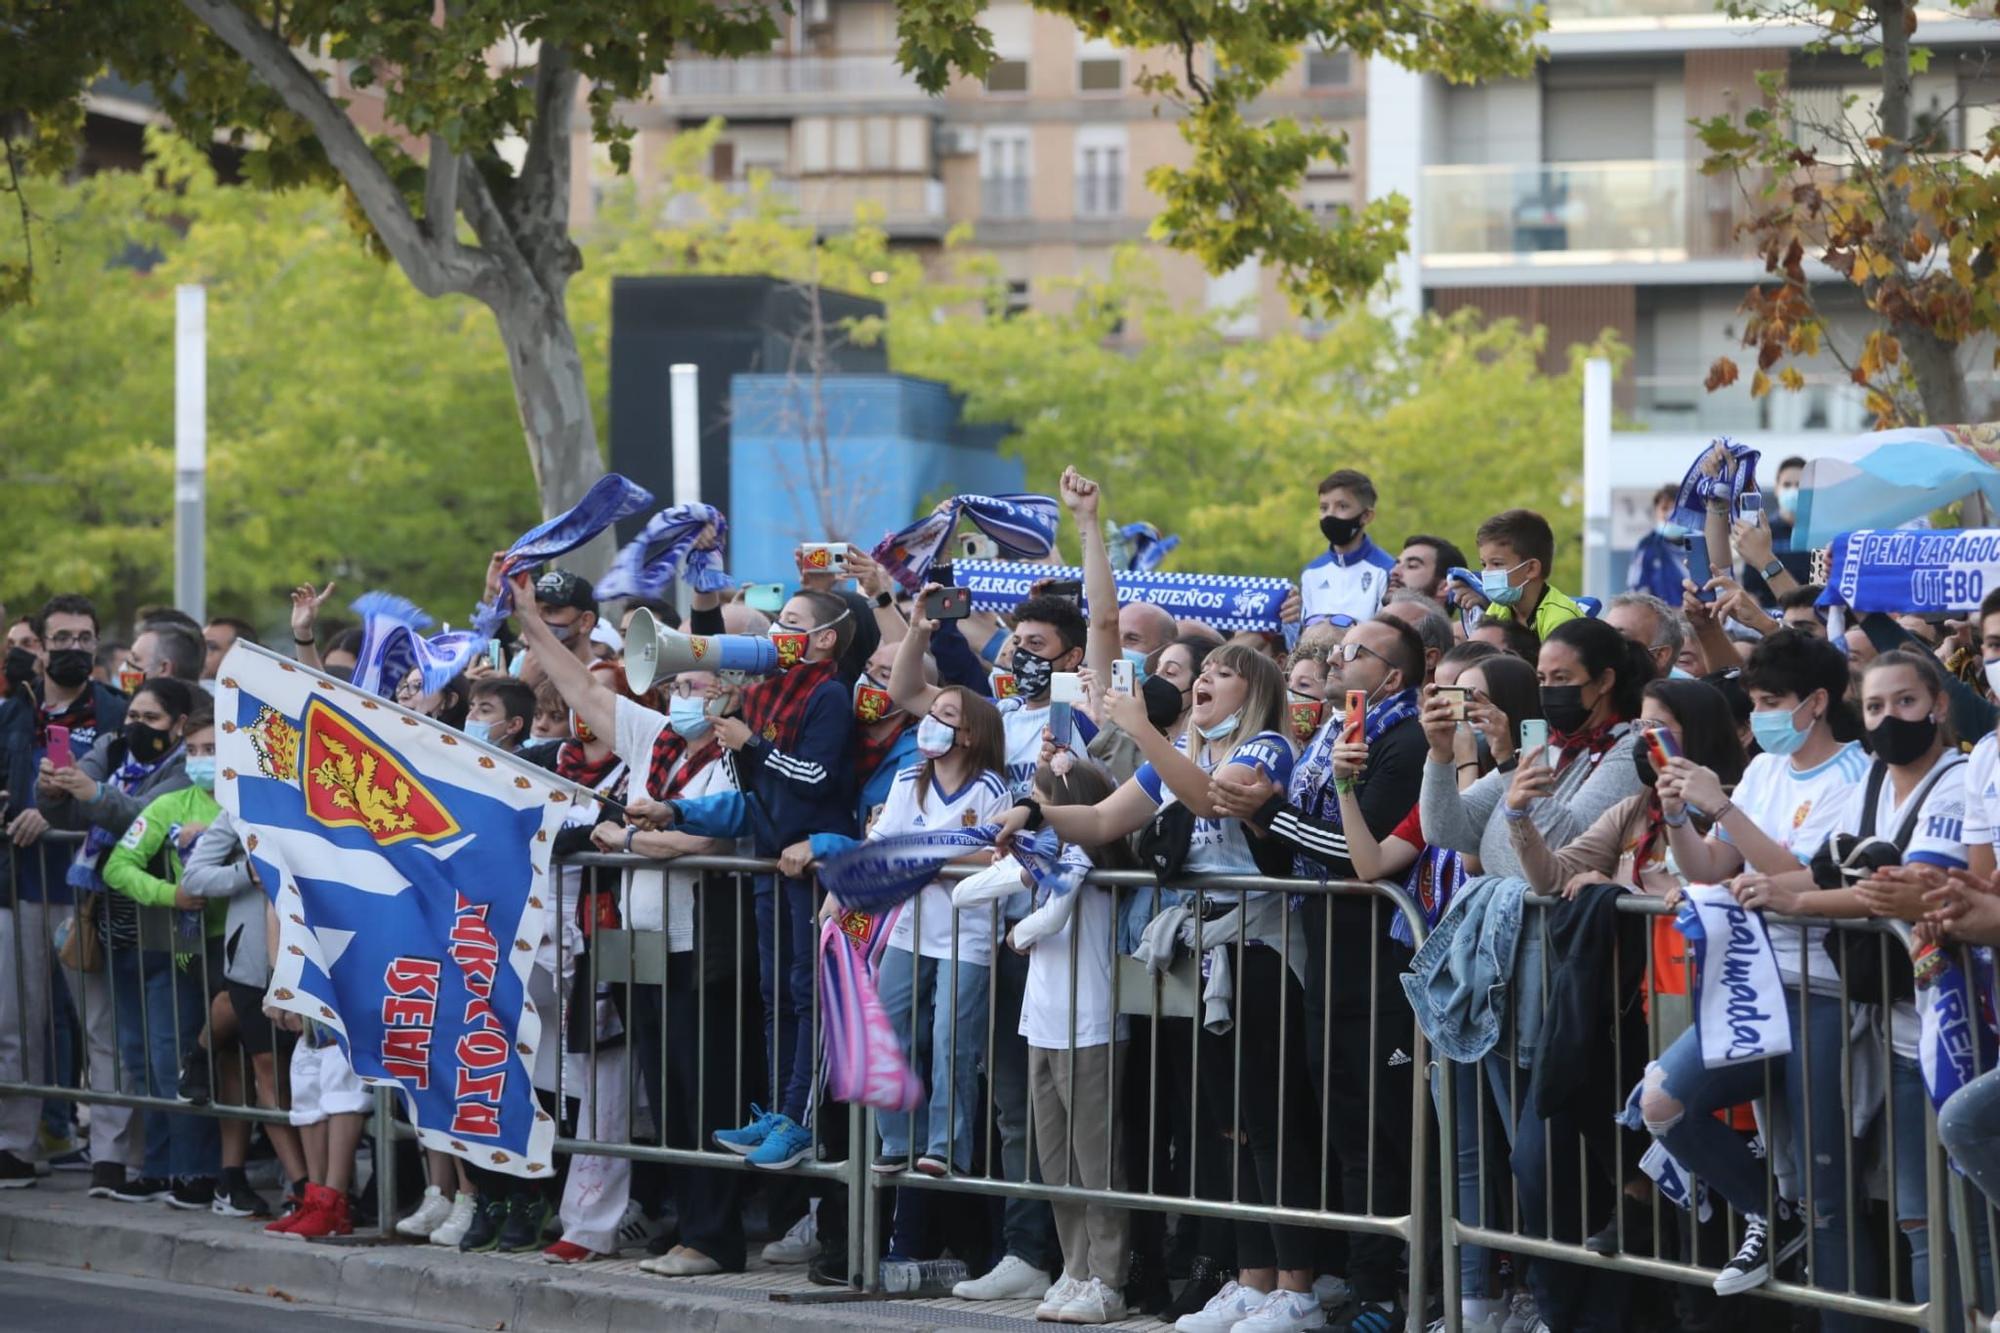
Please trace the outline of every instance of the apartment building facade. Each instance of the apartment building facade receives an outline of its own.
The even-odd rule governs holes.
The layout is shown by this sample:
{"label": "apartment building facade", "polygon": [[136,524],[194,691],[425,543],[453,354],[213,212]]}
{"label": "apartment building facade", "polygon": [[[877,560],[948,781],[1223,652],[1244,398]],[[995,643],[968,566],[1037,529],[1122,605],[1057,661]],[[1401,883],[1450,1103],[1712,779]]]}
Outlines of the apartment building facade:
{"label": "apartment building facade", "polygon": [[[667,141],[715,116],[728,122],[707,166],[711,179],[744,190],[753,172],[765,172],[808,222],[829,228],[849,225],[859,202],[876,206],[893,241],[932,255],[953,226],[971,224],[976,247],[995,256],[1015,304],[1049,299],[1047,282],[1105,270],[1116,245],[1143,241],[1159,203],[1144,182],[1150,168],[1188,158],[1173,113],[1133,86],[1140,71],[1179,67],[1179,53],[1130,51],[1084,37],[1069,21],[1015,0],[999,0],[984,13],[999,56],[984,80],[962,80],[930,97],[896,67],[893,0],[801,0],[773,54],[731,61],[679,59],[649,100],[622,109],[638,132],[633,169],[643,196],[657,196],[666,217],[688,206],[662,194],[660,171]],[[1355,162],[1307,182],[1307,202],[1324,210],[1359,201],[1362,175],[1363,63],[1342,52],[1310,52],[1263,103],[1270,111],[1317,116],[1353,132]],[[1169,289],[1240,311],[1230,328],[1245,337],[1296,322],[1273,283],[1254,267],[1212,278],[1190,257],[1159,249],[1158,261]],[[580,142],[575,206],[585,221],[610,170]]]}

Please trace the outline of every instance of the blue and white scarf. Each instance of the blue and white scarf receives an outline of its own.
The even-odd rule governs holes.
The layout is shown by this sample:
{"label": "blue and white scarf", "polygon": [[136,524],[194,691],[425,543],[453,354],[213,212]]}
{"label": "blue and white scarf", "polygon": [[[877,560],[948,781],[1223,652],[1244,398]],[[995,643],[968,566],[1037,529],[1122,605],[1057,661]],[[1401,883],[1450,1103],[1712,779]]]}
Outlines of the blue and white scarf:
{"label": "blue and white scarf", "polygon": [[[525,532],[508,548],[503,568],[508,573],[535,569],[547,561],[582,546],[616,522],[649,506],[653,501],[652,493],[621,475],[612,472],[599,479],[575,506]],[[474,637],[482,643],[493,636],[513,611],[512,592],[504,579],[493,604],[478,603],[473,618]]]}
{"label": "blue and white scarf", "polygon": [[[727,520],[716,507],[699,503],[669,507],[654,515],[640,535],[620,550],[609,572],[594,589],[600,601],[630,597],[657,597],[684,575],[695,592],[714,593],[730,586],[720,553],[720,542],[727,534]],[[697,549],[694,544],[704,529],[713,524],[718,545],[713,549]]]}
{"label": "blue and white scarf", "polygon": [[1742,907],[1724,885],[1689,885],[1674,925],[1688,941],[1694,962],[1694,1018],[1705,1068],[1717,1068],[1787,1055],[1792,1048],[1785,993],[1778,963],[1761,914]]}
{"label": "blue and white scarf", "polygon": [[436,693],[460,675],[484,647],[488,637],[475,631],[452,631],[425,638],[420,633],[433,623],[432,618],[408,600],[383,591],[370,591],[349,605],[362,619],[363,641],[358,651],[352,682],[356,687],[385,698],[393,698],[396,688],[413,668],[420,668],[424,693]]}
{"label": "blue and white scarf", "polygon": [[[1708,503],[1712,500],[1727,500],[1733,516],[1738,501],[1747,492],[1756,491],[1755,470],[1760,451],[1719,436],[1692,464],[1682,480],[1677,495],[1673,520],[1697,532],[1701,531],[1706,523]],[[1725,457],[1715,457],[1719,449]]]}
{"label": "blue and white scarf", "polygon": [[[1343,732],[1343,719],[1330,716],[1306,747],[1295,764],[1287,792],[1288,802],[1310,817],[1325,821],[1344,830],[1339,798],[1331,780],[1331,751]],[[1416,690],[1409,689],[1376,701],[1364,714],[1363,743],[1372,744],[1394,727],[1419,715]],[[1295,857],[1293,873],[1298,878],[1325,880],[1327,867],[1301,854]],[[1293,908],[1303,905],[1303,894],[1292,894]]]}
{"label": "blue and white scarf", "polygon": [[[847,910],[878,914],[908,900],[937,878],[941,868],[973,851],[994,846],[999,824],[984,824],[964,829],[915,832],[868,840],[821,861],[817,874],[818,884]],[[1088,869],[1063,862],[1061,841],[1051,829],[1015,837],[1012,854],[1026,867],[1038,891],[1059,897],[1073,891]]]}
{"label": "blue and white scarf", "polygon": [[1177,535],[1162,536],[1158,528],[1150,523],[1140,522],[1124,525],[1116,530],[1114,542],[1116,559],[1124,569],[1148,573],[1157,569],[1168,555],[1181,543]]}
{"label": "blue and white scarf", "polygon": [[1061,511],[1053,497],[1031,494],[992,496],[961,493],[939,503],[927,517],[887,536],[875,547],[872,556],[905,588],[915,593],[925,584],[932,564],[941,556],[962,515],[995,541],[1005,556],[1040,560],[1053,550]]}
{"label": "blue and white scarf", "polygon": [[1983,1003],[1978,978],[1967,974],[1948,954],[1929,983],[1917,995],[1920,1024],[1919,1055],[1923,1077],[1934,1106],[1941,1109],[1950,1096],[1994,1065],[1996,1051],[1993,1033],[1982,1019]]}

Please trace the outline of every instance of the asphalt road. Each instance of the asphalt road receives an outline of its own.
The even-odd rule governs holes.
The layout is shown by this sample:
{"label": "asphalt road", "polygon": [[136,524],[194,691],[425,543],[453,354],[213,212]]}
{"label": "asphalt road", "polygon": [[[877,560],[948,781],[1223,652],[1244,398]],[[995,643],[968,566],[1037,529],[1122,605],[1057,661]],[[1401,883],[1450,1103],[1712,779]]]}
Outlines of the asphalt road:
{"label": "asphalt road", "polygon": [[440,1333],[465,1333],[464,1326],[396,1319],[368,1313],[346,1313],[332,1307],[293,1302],[269,1296],[228,1293],[92,1273],[0,1262],[0,1326],[12,1333],[75,1333],[114,1329],[126,1333],[265,1333],[277,1326],[289,1333],[360,1333],[364,1330],[434,1330]]}

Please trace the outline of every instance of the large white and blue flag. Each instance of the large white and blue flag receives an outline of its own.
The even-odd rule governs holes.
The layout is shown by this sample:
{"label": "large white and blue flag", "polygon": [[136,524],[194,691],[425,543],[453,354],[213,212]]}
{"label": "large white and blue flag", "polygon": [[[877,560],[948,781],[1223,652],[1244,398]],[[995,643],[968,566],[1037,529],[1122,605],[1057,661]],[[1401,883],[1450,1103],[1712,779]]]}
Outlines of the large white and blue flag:
{"label": "large white and blue flag", "polygon": [[1795,550],[1828,547],[1839,535],[1861,529],[1893,529],[1973,494],[1982,494],[1995,509],[2000,509],[2000,469],[1995,466],[1997,440],[1994,426],[1909,428],[1865,434],[1830,446],[1817,446],[1804,472],[1791,544]]}
{"label": "large white and blue flag", "polygon": [[399,1089],[423,1145],[495,1170],[530,1177],[548,1175],[556,1124],[537,1106],[531,1075],[538,1047],[561,1036],[527,1000],[529,975],[547,930],[551,845],[572,798],[568,783],[426,718],[250,644],[238,644],[224,660],[218,677],[218,801],[231,813],[280,923],[270,1001],[331,1031],[364,1082]]}

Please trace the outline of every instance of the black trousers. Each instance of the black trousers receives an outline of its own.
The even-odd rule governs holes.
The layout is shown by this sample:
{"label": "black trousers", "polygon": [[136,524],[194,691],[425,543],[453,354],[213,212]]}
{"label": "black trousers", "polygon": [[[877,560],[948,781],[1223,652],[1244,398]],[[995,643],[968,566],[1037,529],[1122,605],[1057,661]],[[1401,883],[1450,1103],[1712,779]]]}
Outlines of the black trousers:
{"label": "black trousers", "polygon": [[[696,953],[669,954],[667,987],[633,986],[629,1032],[645,1097],[668,1148],[714,1150],[709,1136],[718,1128],[733,1128],[740,1117],[739,1076],[741,1060],[736,1023],[736,984],[732,978],[699,985]],[[747,1258],[742,1216],[740,1175],[734,1171],[676,1165],[670,1168],[681,1243],[717,1261],[727,1271],[741,1270]],[[755,1014],[746,1009],[746,1024]]]}
{"label": "black trousers", "polygon": [[[1319,1161],[1308,1092],[1302,989],[1276,950],[1251,945],[1229,951],[1234,983],[1233,1026],[1222,1036],[1203,1028],[1199,1040],[1199,1093],[1222,1137],[1220,1143],[1233,1174],[1236,1197],[1245,1203],[1317,1208]],[[1313,1228],[1243,1221],[1235,1226],[1238,1267],[1309,1269],[1316,1267],[1317,1238]],[[1197,1148],[1197,1159],[1214,1150],[1214,1141]]]}

